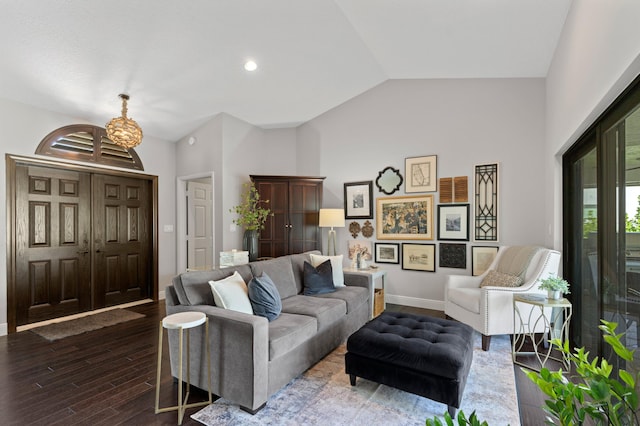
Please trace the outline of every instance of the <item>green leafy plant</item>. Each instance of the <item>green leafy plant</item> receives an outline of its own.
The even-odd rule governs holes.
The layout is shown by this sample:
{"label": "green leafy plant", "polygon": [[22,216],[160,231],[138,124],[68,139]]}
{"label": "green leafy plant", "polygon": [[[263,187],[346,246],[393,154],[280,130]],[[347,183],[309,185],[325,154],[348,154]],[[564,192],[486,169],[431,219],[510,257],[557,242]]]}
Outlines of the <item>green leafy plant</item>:
{"label": "green leafy plant", "polygon": [[[617,373],[619,378],[612,377],[613,367],[606,359],[596,357],[590,361],[588,352],[583,348],[577,348],[571,353],[568,342],[563,343],[558,339],[553,339],[551,343],[573,364],[576,376],[567,378],[563,369],[553,372],[543,367],[539,373],[522,369],[525,373],[550,399],[546,400],[543,409],[563,425],[582,425],[589,417],[596,425],[638,425],[638,397],[637,386],[640,373],[632,374],[620,368]],[[616,323],[601,320],[600,328],[603,332],[605,341],[621,359],[629,362],[633,360],[633,351],[625,347],[621,340],[624,333],[615,335]],[[555,424],[550,418],[548,424]]]}
{"label": "green leafy plant", "polygon": [[475,410],[472,412],[468,419],[462,410],[459,410],[457,416],[457,422],[454,423],[454,419],[450,415],[448,412],[445,412],[442,420],[436,416],[432,419],[426,419],[426,426],[454,426],[455,423],[459,426],[463,426],[467,425],[472,426],[488,426],[488,423],[485,421],[481,421],[477,418]]}
{"label": "green leafy plant", "polygon": [[561,277],[551,274],[550,276],[544,279],[540,280],[539,290],[540,289],[551,291],[559,291],[565,294],[570,293],[569,288],[569,283]]}
{"label": "green leafy plant", "polygon": [[262,206],[265,204],[269,204],[269,200],[261,200],[260,195],[253,183],[245,183],[243,192],[241,196],[241,203],[229,210],[229,211],[238,215],[239,216],[232,222],[243,227],[247,230],[260,230],[264,229],[264,224],[267,218],[271,213],[270,209]]}

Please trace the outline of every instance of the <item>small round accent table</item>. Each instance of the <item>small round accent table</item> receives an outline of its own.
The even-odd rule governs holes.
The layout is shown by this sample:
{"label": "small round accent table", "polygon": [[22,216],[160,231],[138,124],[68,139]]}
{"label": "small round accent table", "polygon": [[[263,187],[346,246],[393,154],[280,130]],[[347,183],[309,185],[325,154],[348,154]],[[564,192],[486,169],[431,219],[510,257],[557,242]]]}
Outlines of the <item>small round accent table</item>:
{"label": "small round accent table", "polygon": [[[156,414],[169,411],[178,410],[178,425],[182,424],[183,419],[186,408],[197,407],[212,404],[210,354],[208,324],[208,318],[203,312],[181,312],[167,316],[160,322],[159,329],[158,358],[155,410]],[[162,352],[163,328],[170,330],[179,330],[179,365],[178,390],[178,405],[170,407],[160,408],[159,404]],[[188,404],[190,385],[190,350],[189,329],[205,324],[205,339],[207,359],[208,395],[208,400],[200,402]],[[183,338],[184,330],[186,330],[186,340],[187,352],[186,357],[187,385],[185,398],[182,397],[183,371]]]}

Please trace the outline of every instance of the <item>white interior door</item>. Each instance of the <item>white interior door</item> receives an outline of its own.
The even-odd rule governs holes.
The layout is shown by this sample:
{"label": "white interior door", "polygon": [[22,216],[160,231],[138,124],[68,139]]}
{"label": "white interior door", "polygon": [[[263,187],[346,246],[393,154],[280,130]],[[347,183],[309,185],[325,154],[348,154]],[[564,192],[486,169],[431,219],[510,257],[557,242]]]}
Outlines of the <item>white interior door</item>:
{"label": "white interior door", "polygon": [[212,184],[200,181],[188,181],[187,186],[187,265],[188,270],[208,270],[213,269],[214,265],[213,250],[213,215]]}

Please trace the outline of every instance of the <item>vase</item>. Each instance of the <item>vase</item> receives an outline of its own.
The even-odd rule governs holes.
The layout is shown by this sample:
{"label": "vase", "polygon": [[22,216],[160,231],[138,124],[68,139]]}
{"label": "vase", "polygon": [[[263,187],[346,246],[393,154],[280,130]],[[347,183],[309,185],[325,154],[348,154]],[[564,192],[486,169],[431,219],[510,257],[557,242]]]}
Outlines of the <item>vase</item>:
{"label": "vase", "polygon": [[559,300],[561,297],[561,291],[559,290],[548,290],[548,299],[555,300]]}
{"label": "vase", "polygon": [[248,251],[249,257],[249,261],[253,261],[257,260],[258,256],[258,230],[245,230],[243,238],[243,250]]}

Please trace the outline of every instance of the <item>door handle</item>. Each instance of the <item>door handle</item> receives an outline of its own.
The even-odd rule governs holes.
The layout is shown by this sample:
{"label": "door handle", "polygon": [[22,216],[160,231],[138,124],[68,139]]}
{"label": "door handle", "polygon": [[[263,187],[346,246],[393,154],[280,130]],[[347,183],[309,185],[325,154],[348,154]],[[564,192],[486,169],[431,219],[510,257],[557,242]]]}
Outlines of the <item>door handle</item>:
{"label": "door handle", "polygon": [[77,254],[88,254],[89,252],[89,250],[88,249],[85,249],[77,251]]}

